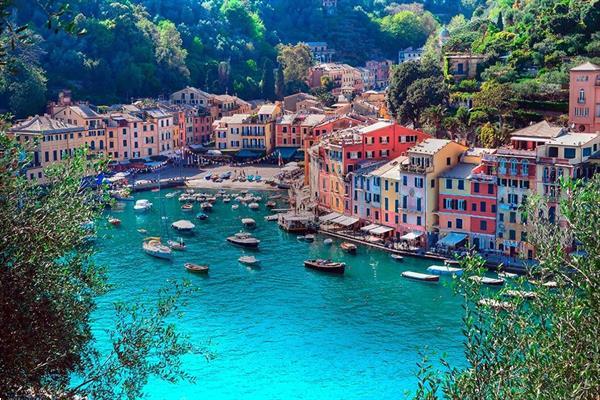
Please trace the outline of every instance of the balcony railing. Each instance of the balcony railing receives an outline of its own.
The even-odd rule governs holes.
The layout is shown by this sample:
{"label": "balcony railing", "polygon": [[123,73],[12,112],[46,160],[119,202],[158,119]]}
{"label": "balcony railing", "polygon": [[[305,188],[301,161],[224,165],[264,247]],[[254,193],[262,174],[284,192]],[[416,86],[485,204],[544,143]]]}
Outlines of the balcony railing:
{"label": "balcony railing", "polygon": [[420,174],[433,172],[433,166],[429,166],[429,167],[422,166],[410,164],[401,164],[400,166],[400,170],[404,172],[409,172],[420,173]]}

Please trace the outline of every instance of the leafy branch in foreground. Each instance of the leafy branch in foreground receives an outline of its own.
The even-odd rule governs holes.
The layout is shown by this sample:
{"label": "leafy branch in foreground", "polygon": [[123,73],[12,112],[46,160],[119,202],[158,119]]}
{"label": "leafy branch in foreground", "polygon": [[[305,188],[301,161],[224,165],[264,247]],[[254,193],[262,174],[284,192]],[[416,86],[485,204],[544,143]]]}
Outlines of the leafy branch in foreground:
{"label": "leafy branch in foreground", "polygon": [[[187,285],[175,284],[173,289],[161,291],[156,309],[144,305],[120,304],[116,306],[117,316],[116,330],[112,334],[113,354],[107,356],[98,350],[91,328],[91,316],[96,307],[96,298],[110,290],[105,269],[95,264],[93,258],[94,250],[89,241],[95,234],[91,221],[97,220],[104,206],[104,188],[94,189],[82,184],[86,176],[96,176],[104,167],[105,160],[88,159],[86,150],[80,150],[71,158],[44,171],[48,183],[42,187],[19,174],[30,160],[26,151],[4,133],[0,133],[0,377],[0,398],[22,399],[39,398],[69,398],[76,394],[98,398],[136,398],[150,375],[172,381],[191,378],[181,369],[178,357],[193,350],[184,336],[176,332],[169,318],[180,306],[179,300],[189,289]],[[79,387],[72,387],[73,376],[81,377]]]}
{"label": "leafy branch in foreground", "polygon": [[[465,309],[463,333],[465,338],[465,355],[468,367],[464,369],[447,367],[442,376],[442,391],[445,398],[456,399],[594,399],[600,398],[600,344],[597,339],[600,320],[600,228],[600,175],[585,184],[563,181],[564,198],[560,201],[561,218],[556,222],[549,206],[539,197],[533,197],[528,206],[528,238],[535,248],[540,264],[526,276],[515,280],[499,291],[489,290],[470,277],[482,275],[484,263],[480,256],[470,255],[463,260],[465,273],[457,283],[457,290],[465,299]],[[440,399],[435,380],[428,373],[420,376],[421,383],[415,399]],[[565,251],[575,243],[578,249],[575,254]],[[428,383],[432,390],[422,390]]]}

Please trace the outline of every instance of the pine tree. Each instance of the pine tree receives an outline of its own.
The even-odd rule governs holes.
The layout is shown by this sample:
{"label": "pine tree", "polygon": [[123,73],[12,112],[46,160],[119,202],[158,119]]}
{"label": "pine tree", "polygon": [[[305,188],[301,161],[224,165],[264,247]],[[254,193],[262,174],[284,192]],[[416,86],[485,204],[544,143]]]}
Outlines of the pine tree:
{"label": "pine tree", "polygon": [[275,94],[278,99],[282,99],[284,97],[285,93],[285,82],[284,77],[283,70],[281,66],[280,65],[277,69],[276,73],[275,82]]}
{"label": "pine tree", "polygon": [[261,98],[269,100],[275,100],[275,86],[274,65],[272,61],[267,58],[264,62],[263,67],[262,80],[261,78],[260,86]]}

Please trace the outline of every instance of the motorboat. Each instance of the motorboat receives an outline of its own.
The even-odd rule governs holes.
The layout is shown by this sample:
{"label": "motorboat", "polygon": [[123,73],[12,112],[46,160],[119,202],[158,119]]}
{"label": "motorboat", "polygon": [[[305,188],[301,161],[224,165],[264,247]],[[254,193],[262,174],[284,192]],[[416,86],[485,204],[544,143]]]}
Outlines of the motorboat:
{"label": "motorboat", "polygon": [[222,199],[223,203],[227,203],[231,202],[231,198],[228,196],[224,196]]}
{"label": "motorboat", "polygon": [[315,235],[311,234],[308,234],[304,236],[304,241],[311,243],[314,242],[315,238]]}
{"label": "motorboat", "polygon": [[108,223],[116,227],[121,225],[121,220],[117,218],[113,217],[108,217]]}
{"label": "motorboat", "polygon": [[200,220],[206,220],[208,217],[208,215],[203,212],[200,212],[196,214],[196,218]]}
{"label": "motorboat", "polygon": [[342,262],[334,262],[330,260],[317,259],[304,260],[304,266],[307,268],[319,271],[324,272],[339,274],[344,274],[345,270],[346,264]]}
{"label": "motorboat", "polygon": [[456,260],[452,260],[448,259],[444,260],[444,266],[455,267],[459,267],[460,265],[460,261]]}
{"label": "motorboat", "polygon": [[200,204],[200,208],[204,211],[211,211],[213,206],[212,205],[210,202],[204,202]]}
{"label": "motorboat", "polygon": [[250,218],[242,218],[242,220],[241,221],[244,226],[249,228],[254,227],[256,226],[256,222],[254,219]]}
{"label": "motorboat", "polygon": [[195,200],[193,199],[195,198],[191,195],[186,193],[183,194],[178,197],[179,202],[187,202]]}
{"label": "motorboat", "polygon": [[161,190],[158,188],[155,188],[151,189],[151,192],[158,192]]}
{"label": "motorboat", "polygon": [[498,275],[499,278],[508,279],[513,279],[518,277],[519,275],[515,273],[503,272],[499,272]]}
{"label": "motorboat", "polygon": [[262,176],[258,175],[256,175],[254,179],[255,182],[261,182],[262,180]]}
{"label": "motorboat", "polygon": [[180,251],[184,251],[186,248],[186,246],[183,240],[176,241],[174,240],[169,240],[168,239],[167,244],[172,250]]}
{"label": "motorboat", "polygon": [[165,197],[166,198],[173,198],[178,195],[179,191],[174,191],[176,192],[171,192],[166,194]]}
{"label": "motorboat", "polygon": [[391,254],[391,258],[395,260],[395,261],[402,262],[404,261],[404,257],[402,255],[396,254]]}
{"label": "motorboat", "polygon": [[254,266],[258,265],[261,262],[256,257],[252,256],[242,256],[237,260],[241,263],[245,265]]}
{"label": "motorboat", "polygon": [[343,242],[340,246],[341,249],[351,254],[355,254],[357,250],[357,246],[355,244],[348,242]]}
{"label": "motorboat", "polygon": [[275,214],[273,215],[268,215],[263,218],[267,221],[277,221],[279,217],[277,216],[279,215]]}
{"label": "motorboat", "polygon": [[193,210],[193,204],[191,203],[187,203],[181,206],[181,210],[185,212],[189,212]]}
{"label": "motorboat", "polygon": [[141,234],[147,234],[147,230],[142,228],[138,229],[137,228],[137,232]]}
{"label": "motorboat", "polygon": [[432,265],[427,268],[427,271],[433,274],[438,275],[454,275],[458,276],[462,275],[464,269],[460,268],[454,267],[443,265],[445,266],[436,265]]}
{"label": "motorboat", "polygon": [[232,236],[227,237],[227,241],[233,244],[244,247],[253,248],[258,248],[260,241],[252,236],[250,233],[244,232],[239,232]]}
{"label": "motorboat", "polygon": [[239,205],[237,204],[233,204],[231,208],[233,209],[231,210],[235,210],[239,208]]}
{"label": "motorboat", "polygon": [[222,196],[226,194],[227,192],[223,189],[221,189],[216,193]]}
{"label": "motorboat", "polygon": [[140,199],[139,201],[138,199],[134,205],[134,210],[138,212],[144,212],[152,208],[152,204],[149,200],[145,199]]}
{"label": "motorboat", "polygon": [[171,227],[179,232],[188,233],[189,233],[193,231],[195,227],[193,223],[188,220],[179,220],[172,223]]}
{"label": "motorboat", "polygon": [[327,239],[324,239],[323,244],[326,245],[332,245],[333,243],[333,239],[329,238],[325,238]]}
{"label": "motorboat", "polygon": [[277,195],[272,195],[268,197],[271,200],[276,200],[282,198],[282,195],[280,194],[275,194]]}
{"label": "motorboat", "polygon": [[173,255],[171,248],[163,244],[162,243],[160,238],[156,237],[150,237],[143,240],[143,249],[145,253],[149,255],[158,258],[171,260]]}
{"label": "motorboat", "polygon": [[248,206],[250,209],[255,210],[259,209],[259,207],[260,207],[258,203],[254,202],[253,202],[248,205]]}
{"label": "motorboat", "polygon": [[267,200],[266,207],[271,209],[276,207],[277,205],[275,201],[270,201],[272,200],[268,201]]}
{"label": "motorboat", "polygon": [[185,269],[191,272],[198,273],[202,273],[206,274],[209,270],[209,266],[207,265],[202,265],[190,263],[185,263],[184,265]]}
{"label": "motorboat", "polygon": [[409,279],[422,281],[431,282],[435,282],[439,281],[439,277],[438,275],[434,275],[426,274],[410,271],[406,271],[401,273],[401,276],[406,278]]}
{"label": "motorboat", "polygon": [[504,284],[504,279],[499,279],[486,277],[478,276],[471,276],[468,278],[477,283],[493,286],[500,286]]}
{"label": "motorboat", "polygon": [[549,281],[533,280],[529,280],[529,284],[530,283],[534,285],[541,286],[548,288],[556,288],[558,285],[556,281]]}

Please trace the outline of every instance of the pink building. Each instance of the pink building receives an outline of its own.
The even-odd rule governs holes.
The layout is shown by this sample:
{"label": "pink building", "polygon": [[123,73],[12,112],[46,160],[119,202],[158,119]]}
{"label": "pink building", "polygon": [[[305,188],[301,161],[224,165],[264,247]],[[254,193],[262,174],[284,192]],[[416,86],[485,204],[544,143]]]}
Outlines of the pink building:
{"label": "pink building", "polygon": [[382,89],[386,88],[389,84],[390,71],[393,64],[392,60],[371,60],[366,62],[366,68],[374,78],[374,88],[378,89]]}
{"label": "pink building", "polygon": [[600,132],[600,66],[587,62],[570,70],[569,101],[569,120],[573,125],[575,130],[581,132]]}

